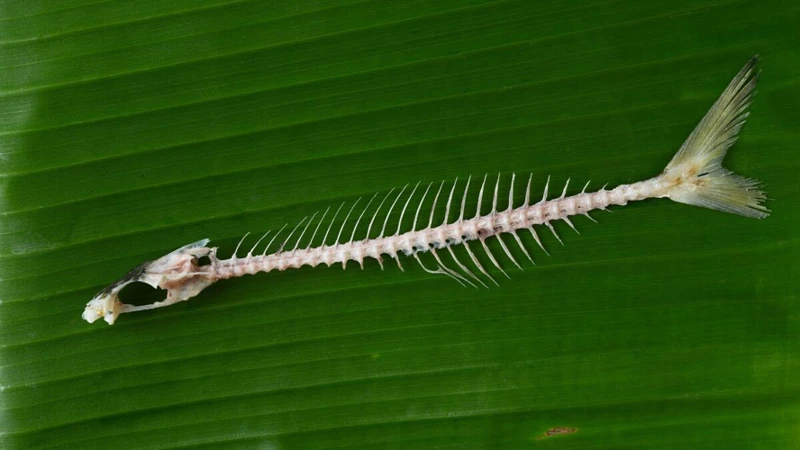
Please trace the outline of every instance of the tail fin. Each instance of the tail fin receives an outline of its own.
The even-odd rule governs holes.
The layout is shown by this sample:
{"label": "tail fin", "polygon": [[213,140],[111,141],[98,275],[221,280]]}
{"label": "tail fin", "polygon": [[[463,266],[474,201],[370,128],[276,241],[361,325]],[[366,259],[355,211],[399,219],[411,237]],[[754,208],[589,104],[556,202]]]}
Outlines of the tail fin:
{"label": "tail fin", "polygon": [[666,168],[662,177],[675,183],[667,196],[674,201],[708,208],[754,218],[766,218],[770,211],[762,204],[766,199],[765,194],[759,190],[760,181],[742,177],[722,167],[721,163],[727,151],[735,143],[738,134],[749,114],[747,110],[752,100],[758,77],[755,67],[758,61],[757,54],[742,68],[687,139]]}

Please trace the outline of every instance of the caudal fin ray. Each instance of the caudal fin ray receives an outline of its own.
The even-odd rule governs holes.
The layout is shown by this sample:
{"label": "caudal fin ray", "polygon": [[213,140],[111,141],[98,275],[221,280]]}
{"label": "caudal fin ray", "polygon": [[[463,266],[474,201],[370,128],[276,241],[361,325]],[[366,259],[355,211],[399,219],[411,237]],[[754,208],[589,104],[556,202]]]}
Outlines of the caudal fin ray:
{"label": "caudal fin ray", "polygon": [[666,196],[677,202],[694,205],[755,218],[762,218],[769,215],[769,210],[762,204],[767,198],[759,188],[761,182],[737,175],[721,166],[728,149],[732,147],[738,139],[738,135],[749,115],[748,109],[754,96],[758,78],[756,67],[759,58],[756,54],[737,74],[690,135],[665,169],[662,177],[673,185],[668,191]]}

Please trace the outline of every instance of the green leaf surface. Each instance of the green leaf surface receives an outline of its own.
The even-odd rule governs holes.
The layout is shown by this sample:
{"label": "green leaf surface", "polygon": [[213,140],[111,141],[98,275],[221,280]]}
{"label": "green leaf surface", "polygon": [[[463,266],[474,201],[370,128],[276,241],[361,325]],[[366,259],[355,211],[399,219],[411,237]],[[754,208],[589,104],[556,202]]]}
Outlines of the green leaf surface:
{"label": "green leaf surface", "polygon": [[[276,449],[797,448],[800,417],[799,211],[800,4],[792,1],[427,1],[5,0],[0,3],[0,435],[1,448],[272,448]],[[763,72],[751,116],[726,166],[764,181],[772,216],[758,221],[655,199],[596,215],[598,224],[576,217],[580,236],[558,222],[564,246],[542,232],[547,257],[527,234],[521,237],[538,265],[525,261],[522,272],[501,255],[512,281],[491,270],[501,286],[475,290],[424,272],[413,259],[403,258],[403,273],[389,259],[383,272],[377,263],[275,272],[220,282],[191,301],[155,311],[123,315],[114,326],[80,320],[83,306],[96,292],[138,264],[207,236],[227,257],[245,232],[263,233],[327,208],[419,181],[425,183],[502,173],[501,189],[508,189],[511,172],[532,176],[537,197],[549,174],[557,192],[571,176],[571,191],[643,180],[659,172],[744,62],[759,52]],[[146,304],[164,293],[132,286],[126,299]],[[525,194],[517,179],[517,201]]]}

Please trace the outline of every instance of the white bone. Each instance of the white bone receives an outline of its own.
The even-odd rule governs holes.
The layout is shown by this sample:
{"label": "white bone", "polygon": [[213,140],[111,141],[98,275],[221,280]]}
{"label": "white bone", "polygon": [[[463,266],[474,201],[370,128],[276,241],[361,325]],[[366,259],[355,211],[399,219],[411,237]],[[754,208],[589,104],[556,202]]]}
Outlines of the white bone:
{"label": "white bone", "polygon": [[390,207],[386,215],[380,234],[378,238],[379,239],[384,237],[385,230],[392,211],[395,206],[408,186],[407,183],[399,193]]}
{"label": "white bone", "polygon": [[272,230],[268,230],[253,246],[247,255],[248,258],[252,256],[252,253],[262,241],[264,239],[270,234]]}
{"label": "white bone", "polygon": [[280,228],[278,232],[274,235],[265,248],[264,253],[263,251],[262,256],[265,256],[268,250],[272,244],[278,236],[288,225],[288,223],[283,225],[285,226]]}
{"label": "white bone", "polygon": [[453,249],[453,246],[448,246],[446,247],[455,263],[467,274],[472,278],[479,283],[484,287],[488,289],[488,285],[487,285],[463,264],[460,261],[457,257]]}
{"label": "white bone", "polygon": [[443,180],[434,198],[433,204],[432,204],[430,216],[428,225],[426,229],[431,229],[432,227],[435,212],[437,203],[443,187],[445,182],[444,180]]}
{"label": "white bone", "polygon": [[429,183],[420,201],[415,214],[411,230],[411,232],[413,232],[417,231],[417,225],[418,217],[425,199],[433,183]]}
{"label": "white bone", "polygon": [[[403,222],[404,215],[408,206],[416,191],[420,184],[420,182],[418,182],[413,189],[407,200],[404,205],[399,218],[397,230],[394,234],[395,237],[400,234],[401,227]],[[398,259],[398,265],[400,264]],[[402,265],[401,268],[402,271]]]}
{"label": "white bone", "polygon": [[559,198],[560,199],[564,199],[566,196],[567,191],[570,180],[569,177],[566,182],[561,195]]}
{"label": "white bone", "polygon": [[515,186],[515,173],[512,173],[512,177],[509,194],[507,211],[509,212],[513,210],[514,184]]}
{"label": "white bone", "polygon": [[548,176],[547,181],[545,186],[544,191],[542,198],[542,200],[537,204],[542,204],[546,202],[547,200],[548,191],[550,179],[550,176]]}
{"label": "white bone", "polygon": [[394,192],[395,188],[392,188],[383,199],[376,210],[369,224],[367,232],[365,236],[364,241],[368,240],[369,238],[370,233],[375,220],[380,210],[385,202],[389,197]]}
{"label": "white bone", "polygon": [[532,174],[530,174],[526,189],[526,193],[524,202],[524,206],[526,209],[529,205],[532,179]]}
{"label": "white bone", "polygon": [[291,237],[295,232],[305,221],[308,217],[309,216],[306,216],[296,225],[281,245],[276,253],[280,254],[283,250],[286,244],[290,239]]}
{"label": "white bone", "polygon": [[437,270],[432,270],[427,268],[422,262],[420,258],[418,253],[414,253],[413,256],[417,261],[423,269],[425,271],[432,274],[440,274],[445,275],[452,278],[464,287],[466,286],[456,277],[449,273],[444,271],[440,268]]}
{"label": "white bone", "polygon": [[447,225],[450,213],[451,204],[452,204],[453,197],[457,184],[458,178],[456,178],[450,192],[448,200],[446,206],[444,218],[442,224],[443,225]]}
{"label": "white bone", "polygon": [[580,233],[573,224],[568,217],[563,217],[562,220],[570,226],[576,233],[580,234]]}
{"label": "white bone", "polygon": [[466,250],[472,261],[480,271],[492,281],[495,285],[499,286],[499,284],[485,269],[480,263],[475,254],[474,254],[469,246],[469,241],[464,241],[465,250]]}
{"label": "white bone", "polygon": [[501,234],[497,234],[495,235],[497,239],[497,240],[511,261],[521,270],[523,270],[523,269],[519,263],[514,259],[511,253],[506,245],[502,239],[502,238]]}
{"label": "white bone", "polygon": [[443,262],[436,251],[436,249],[431,249],[431,253],[439,264],[440,269],[445,271],[453,277],[457,279],[472,286],[472,287],[477,288],[477,286],[473,283],[461,275],[457,272],[447,267]]}
{"label": "white bone", "polygon": [[532,226],[529,226],[528,228],[532,235],[534,239],[537,243],[539,246],[547,256],[551,256],[550,255],[544,247],[538,235],[535,230]]}
{"label": "white bone", "polygon": [[343,202],[337,209],[334,215],[333,216],[324,236],[321,245],[326,247],[327,243],[327,238],[331,230],[336,218],[341,210],[345,203]]}
{"label": "white bone", "polygon": [[354,241],[355,235],[356,232],[361,220],[363,217],[365,213],[376,197],[377,197],[378,193],[376,192],[370,200],[362,211],[357,220],[355,224],[352,232],[350,237],[350,241]]}
{"label": "white bone", "polygon": [[492,215],[496,214],[497,210],[498,192],[501,175],[499,172],[498,175],[496,183],[494,190],[492,206]]}
{"label": "white bone", "polygon": [[247,232],[240,240],[236,247],[232,256],[234,259],[238,256],[236,256],[241,245],[246,238],[250,233],[251,232]]}
{"label": "white bone", "polygon": [[460,212],[458,222],[462,223],[464,219],[465,206],[467,201],[467,197],[469,186],[471,180],[471,176],[469,176],[465,187],[464,192],[461,203]]}
{"label": "white bone", "polygon": [[532,263],[535,265],[535,263],[533,259],[523,244],[522,240],[521,239],[517,233],[517,231],[513,231],[511,234],[513,235],[518,245],[526,256],[530,261]]}
{"label": "white bone", "polygon": [[478,196],[477,204],[477,208],[476,212],[475,219],[477,219],[481,217],[481,208],[482,204],[485,185],[487,180],[488,174],[485,174],[480,190]]}
{"label": "white bone", "polygon": [[296,243],[292,250],[292,255],[294,255],[296,251],[300,244],[300,243],[308,228],[318,213],[318,211],[314,213],[306,224],[302,232],[298,238]]}
{"label": "white bone", "polygon": [[502,268],[499,264],[490,250],[484,239],[479,239],[479,240],[488,256],[491,262],[509,279],[511,279],[511,278]]}
{"label": "white bone", "polygon": [[552,233],[561,244],[564,245],[563,241],[561,239],[550,222],[545,222],[544,224],[549,228]]}
{"label": "white bone", "polygon": [[330,209],[330,205],[325,211],[321,217],[311,237],[307,246],[306,245],[306,250],[310,248],[319,229],[321,224],[323,223],[326,216]]}
{"label": "white bone", "polygon": [[339,247],[340,243],[340,238],[348,220],[356,206],[359,202],[360,202],[361,198],[360,196],[354,203],[351,207],[348,213],[343,221],[342,226],[341,226],[335,242],[335,246]]}

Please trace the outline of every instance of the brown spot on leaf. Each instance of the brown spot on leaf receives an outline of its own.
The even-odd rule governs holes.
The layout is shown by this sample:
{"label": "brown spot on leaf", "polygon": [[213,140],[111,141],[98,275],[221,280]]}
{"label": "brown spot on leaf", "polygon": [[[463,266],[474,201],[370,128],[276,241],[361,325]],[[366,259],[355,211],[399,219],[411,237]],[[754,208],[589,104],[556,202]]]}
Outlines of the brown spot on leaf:
{"label": "brown spot on leaf", "polygon": [[543,434],[537,437],[537,441],[543,439],[556,435],[567,434],[571,434],[577,432],[579,428],[563,427],[555,427],[548,430]]}

